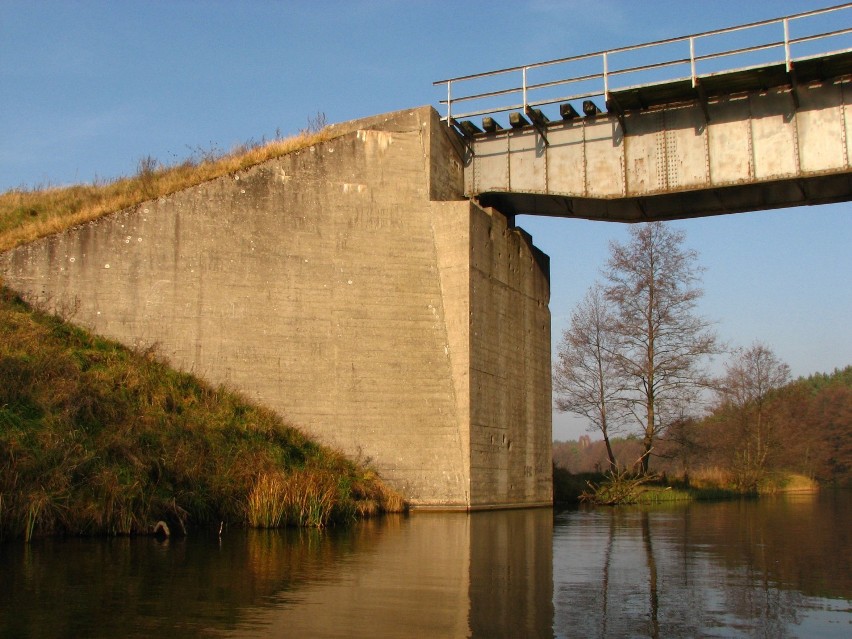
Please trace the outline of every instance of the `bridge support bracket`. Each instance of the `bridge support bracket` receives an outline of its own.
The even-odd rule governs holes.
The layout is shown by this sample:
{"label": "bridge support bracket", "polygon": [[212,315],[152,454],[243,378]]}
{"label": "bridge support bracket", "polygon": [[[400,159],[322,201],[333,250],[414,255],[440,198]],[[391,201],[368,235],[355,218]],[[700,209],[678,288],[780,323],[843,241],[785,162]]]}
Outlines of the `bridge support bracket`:
{"label": "bridge support bracket", "polygon": [[705,88],[699,79],[696,79],[694,85],[696,91],[698,96],[698,101],[703,113],[705,120],[708,125],[711,119],[709,114],[708,99]]}
{"label": "bridge support bracket", "polygon": [[542,112],[541,110],[533,108],[527,105],[524,109],[527,116],[529,117],[532,124],[544,142],[546,147],[550,145],[546,134],[546,126],[549,120]]}
{"label": "bridge support bracket", "polygon": [[450,118],[448,122],[450,128],[456,132],[465,148],[470,159],[475,156],[473,140],[473,132],[471,127],[476,128],[469,122],[460,122],[454,118]]}
{"label": "bridge support bracket", "polygon": [[618,102],[616,98],[609,93],[605,98],[605,104],[607,111],[615,114],[622,129],[623,135],[627,135],[625,114],[624,110]]}
{"label": "bridge support bracket", "polygon": [[788,66],[787,74],[790,81],[791,96],[796,110],[799,110],[800,106],[800,101],[798,88],[799,84],[795,68],[791,62]]}

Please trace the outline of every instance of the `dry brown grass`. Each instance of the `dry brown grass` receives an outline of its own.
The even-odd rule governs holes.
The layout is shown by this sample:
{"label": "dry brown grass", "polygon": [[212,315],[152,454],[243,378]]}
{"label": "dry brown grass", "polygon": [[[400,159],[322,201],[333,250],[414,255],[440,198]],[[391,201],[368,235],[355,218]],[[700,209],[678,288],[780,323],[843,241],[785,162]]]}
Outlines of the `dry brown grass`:
{"label": "dry brown grass", "polygon": [[369,517],[388,512],[402,512],[406,506],[403,498],[397,493],[381,483],[376,475],[370,471],[356,479],[321,467],[292,468],[289,472],[278,470],[258,474],[249,493],[247,504],[247,522],[255,528],[274,528],[291,526],[323,528],[331,522],[361,517]]}
{"label": "dry brown grass", "polygon": [[803,475],[789,472],[774,472],[766,471],[757,475],[751,482],[744,482],[741,473],[720,467],[704,467],[690,471],[689,484],[691,488],[702,490],[727,490],[744,493],[773,494],[783,492],[814,492],[820,490],[817,482]]}
{"label": "dry brown grass", "polygon": [[777,490],[779,492],[789,493],[793,492],[810,493],[819,491],[819,484],[813,479],[800,474],[789,474],[784,477]]}
{"label": "dry brown grass", "polygon": [[689,485],[695,488],[702,489],[708,489],[727,488],[734,485],[734,476],[728,471],[719,467],[706,467],[695,469],[690,471],[689,476]]}
{"label": "dry brown grass", "polygon": [[360,517],[369,517],[385,513],[397,513],[406,512],[408,505],[403,496],[381,481],[377,474],[369,469],[351,485],[351,491],[355,501],[356,514]]}
{"label": "dry brown grass", "polygon": [[305,131],[295,136],[266,143],[247,143],[226,154],[218,155],[214,152],[201,152],[200,158],[191,158],[176,166],[162,166],[150,157],[140,160],[137,175],[95,184],[26,189],[16,189],[0,194],[0,252],[90,221],[111,213],[137,205],[145,201],[162,197],[219,177],[235,173],[273,158],[297,151],[330,139],[336,135],[327,127],[317,131]]}

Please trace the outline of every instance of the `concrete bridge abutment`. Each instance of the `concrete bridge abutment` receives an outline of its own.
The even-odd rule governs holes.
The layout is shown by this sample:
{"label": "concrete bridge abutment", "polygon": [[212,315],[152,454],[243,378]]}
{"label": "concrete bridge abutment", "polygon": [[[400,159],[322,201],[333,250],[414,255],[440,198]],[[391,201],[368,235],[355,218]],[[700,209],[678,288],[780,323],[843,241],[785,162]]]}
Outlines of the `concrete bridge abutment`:
{"label": "concrete bridge abutment", "polygon": [[0,255],[0,270],[7,284],[34,301],[78,309],[73,321],[131,346],[153,344],[177,367],[230,386],[273,409],[323,443],[371,464],[416,507],[463,510],[548,505],[552,502],[549,262],[524,232],[511,226],[502,214],[465,199],[463,169],[457,142],[430,107],[422,107],[339,125],[329,141],[114,214]]}

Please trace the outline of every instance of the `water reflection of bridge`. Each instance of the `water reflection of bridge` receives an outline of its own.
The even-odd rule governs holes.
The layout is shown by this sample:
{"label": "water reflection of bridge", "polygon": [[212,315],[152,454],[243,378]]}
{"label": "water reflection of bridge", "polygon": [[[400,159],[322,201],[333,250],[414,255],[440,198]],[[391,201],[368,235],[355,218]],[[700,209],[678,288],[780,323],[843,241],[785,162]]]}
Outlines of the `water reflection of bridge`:
{"label": "water reflection of bridge", "polygon": [[[441,81],[447,87],[446,117],[465,143],[465,193],[507,214],[532,214],[620,221],[669,219],[850,200],[851,194],[852,117],[847,106],[852,98],[852,50],[848,39],[852,29],[852,3],[839,6],[731,28]],[[483,116],[481,129],[471,118]]]}
{"label": "water reflection of bridge", "polygon": [[161,543],[151,539],[62,539],[21,547],[11,544],[0,545],[5,587],[0,590],[0,637],[163,637],[180,627],[181,637],[400,637],[483,638],[554,637],[841,636],[850,619],[849,604],[852,592],[848,530],[852,529],[852,496],[846,491],[826,491],[820,494],[651,508],[568,510],[553,516],[550,510],[534,509],[457,515],[440,513],[367,521],[343,530],[227,531],[220,538],[198,531],[189,539]]}
{"label": "water reflection of bridge", "polygon": [[553,516],[550,510],[530,509],[476,514],[465,518],[444,514],[421,514],[410,520],[369,523],[363,532],[372,552],[361,551],[349,561],[329,567],[331,579],[310,583],[293,596],[295,605],[269,606],[251,620],[269,636],[376,637],[553,637]]}

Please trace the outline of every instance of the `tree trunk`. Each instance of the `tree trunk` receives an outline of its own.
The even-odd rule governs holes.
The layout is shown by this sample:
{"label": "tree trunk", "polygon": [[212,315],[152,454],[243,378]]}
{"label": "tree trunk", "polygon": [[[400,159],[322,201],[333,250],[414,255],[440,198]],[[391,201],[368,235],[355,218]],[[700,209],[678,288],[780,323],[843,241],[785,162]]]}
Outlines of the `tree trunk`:
{"label": "tree trunk", "polygon": [[604,440],[605,444],[611,472],[614,473],[617,471],[617,464],[610,442],[608,435],[604,431]]}

